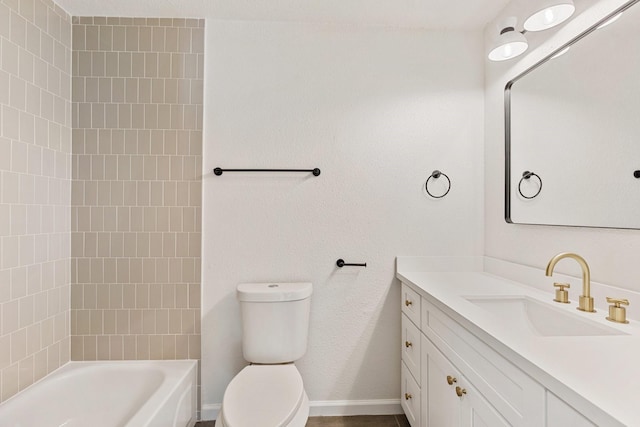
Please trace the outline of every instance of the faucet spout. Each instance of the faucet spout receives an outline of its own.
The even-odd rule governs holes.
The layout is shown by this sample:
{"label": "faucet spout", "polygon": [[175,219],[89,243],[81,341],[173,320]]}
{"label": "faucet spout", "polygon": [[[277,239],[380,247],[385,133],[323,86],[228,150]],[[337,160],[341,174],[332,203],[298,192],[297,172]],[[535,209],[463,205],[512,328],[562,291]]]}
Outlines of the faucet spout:
{"label": "faucet spout", "polygon": [[554,256],[549,262],[546,268],[546,276],[552,276],[555,266],[561,259],[568,258],[574,259],[580,266],[582,270],[583,294],[579,298],[579,305],[578,310],[589,312],[595,312],[594,305],[594,300],[590,295],[590,269],[585,259],[574,253],[564,252],[566,253],[560,253]]}

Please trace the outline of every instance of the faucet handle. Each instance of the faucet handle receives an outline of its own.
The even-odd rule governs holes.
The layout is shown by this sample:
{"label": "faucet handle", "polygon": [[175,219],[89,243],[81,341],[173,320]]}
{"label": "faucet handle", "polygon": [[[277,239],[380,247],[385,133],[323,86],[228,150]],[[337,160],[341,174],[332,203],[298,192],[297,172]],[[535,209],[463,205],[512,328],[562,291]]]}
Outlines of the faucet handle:
{"label": "faucet handle", "polygon": [[558,288],[555,293],[555,297],[554,301],[561,303],[569,303],[568,294],[567,288],[571,288],[569,283],[554,283],[554,287]]}
{"label": "faucet handle", "polygon": [[626,319],[626,309],[620,305],[629,305],[629,301],[626,299],[615,299],[610,297],[606,297],[607,303],[612,304],[609,308],[609,315],[606,319],[613,322],[622,323],[629,323]]}

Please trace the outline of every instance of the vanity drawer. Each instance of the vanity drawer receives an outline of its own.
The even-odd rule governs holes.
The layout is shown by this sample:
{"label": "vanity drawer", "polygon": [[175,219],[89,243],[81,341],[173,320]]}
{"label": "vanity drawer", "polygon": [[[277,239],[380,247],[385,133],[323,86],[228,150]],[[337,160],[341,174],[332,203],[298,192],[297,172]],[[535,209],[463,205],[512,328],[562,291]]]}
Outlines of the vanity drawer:
{"label": "vanity drawer", "polygon": [[544,425],[545,398],[543,387],[439,309],[425,299],[422,303],[422,331],[446,356],[512,426],[531,426]]}
{"label": "vanity drawer", "polygon": [[413,427],[421,427],[420,421],[421,409],[421,389],[409,371],[404,362],[401,362],[401,405],[408,420],[410,425]]}
{"label": "vanity drawer", "polygon": [[421,306],[421,298],[419,294],[407,285],[404,283],[402,283],[402,296],[401,294],[402,312],[416,325],[420,326]]}
{"label": "vanity drawer", "polygon": [[402,341],[401,345],[402,349],[402,359],[418,384],[420,385],[421,372],[420,368],[421,354],[421,334],[418,328],[409,320],[404,313],[402,316]]}

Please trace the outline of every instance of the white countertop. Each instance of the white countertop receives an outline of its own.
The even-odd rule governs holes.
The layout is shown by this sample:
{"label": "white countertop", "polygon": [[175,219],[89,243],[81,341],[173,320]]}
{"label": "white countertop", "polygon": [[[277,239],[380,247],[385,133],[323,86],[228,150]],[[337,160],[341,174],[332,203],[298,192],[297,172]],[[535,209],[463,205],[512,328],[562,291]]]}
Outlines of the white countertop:
{"label": "white countertop", "polygon": [[[585,414],[596,412],[597,425],[617,425],[640,426],[640,389],[637,383],[640,378],[640,323],[632,320],[626,325],[609,322],[604,318],[609,314],[600,308],[596,313],[586,313],[576,310],[577,305],[572,296],[571,304],[553,303],[554,288],[547,292],[506,279],[483,272],[421,272],[403,271],[400,267],[396,276],[434,304],[552,392]],[[466,300],[463,296],[494,296],[498,295],[513,296],[520,295],[551,304],[556,308],[625,333],[625,335],[585,336],[538,336],[518,334],[511,328],[508,320],[477,306]]]}

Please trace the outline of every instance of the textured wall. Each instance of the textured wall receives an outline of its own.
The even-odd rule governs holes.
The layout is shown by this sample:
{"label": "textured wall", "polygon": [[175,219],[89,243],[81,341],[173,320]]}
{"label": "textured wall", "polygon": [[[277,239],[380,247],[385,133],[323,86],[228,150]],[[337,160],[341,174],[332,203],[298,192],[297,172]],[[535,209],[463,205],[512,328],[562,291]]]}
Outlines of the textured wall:
{"label": "textured wall", "polygon": [[71,204],[72,250],[71,319],[71,356],[72,360],[119,359],[179,359],[200,357],[200,259],[202,104],[204,20],[82,17],[73,19],[73,183]]}
{"label": "textured wall", "polygon": [[71,18],[50,0],[4,1],[0,1],[0,244],[0,401],[5,400],[68,361],[69,357],[70,232],[71,152]]}
{"label": "textured wall", "polygon": [[[312,402],[399,399],[400,290],[394,278],[394,260],[397,255],[480,255],[482,246],[482,186],[483,63],[481,33],[439,32],[307,24],[221,22],[207,22],[205,143],[203,165],[203,254],[202,373],[204,418],[213,416],[229,380],[245,365],[240,348],[240,316],[234,288],[241,282],[306,280],[313,283],[310,340],[306,356],[297,362]],[[211,174],[211,168],[230,167],[322,168],[318,178],[308,174]],[[437,201],[426,196],[421,186],[435,168],[449,174],[454,185],[448,196]],[[368,263],[367,268],[335,268],[336,259]]]}
{"label": "textured wall", "polygon": [[[640,250],[640,230],[623,230],[521,225],[507,224],[504,220],[504,134],[503,91],[506,83],[555,49],[568,41],[626,2],[625,0],[600,0],[585,10],[559,29],[542,33],[532,38],[536,43],[528,54],[518,59],[500,64],[486,62],[485,124],[485,181],[486,185],[485,208],[485,255],[540,268],[544,268],[551,257],[557,253],[566,251],[577,252],[587,260],[591,268],[591,277],[595,281],[640,292],[640,283],[637,279],[638,273],[638,254]],[[563,273],[579,276],[581,271],[576,263],[567,262],[559,264],[556,270]],[[631,301],[630,314],[637,318],[638,305]],[[597,305],[607,306],[604,301],[596,301]],[[636,215],[630,206],[629,215]],[[489,25],[487,31],[493,30]],[[518,13],[516,8],[512,13]]]}

